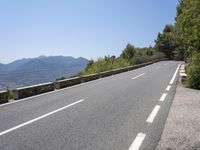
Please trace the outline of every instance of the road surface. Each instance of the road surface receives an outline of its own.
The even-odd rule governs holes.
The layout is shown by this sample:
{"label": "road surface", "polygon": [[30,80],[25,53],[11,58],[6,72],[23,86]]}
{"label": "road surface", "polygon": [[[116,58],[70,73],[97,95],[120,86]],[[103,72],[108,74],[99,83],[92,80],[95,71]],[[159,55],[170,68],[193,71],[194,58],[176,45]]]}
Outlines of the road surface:
{"label": "road surface", "polygon": [[175,93],[177,77],[178,65],[182,62],[170,61],[163,61],[142,68],[101,79],[72,87],[28,98],[12,103],[0,105],[0,150],[139,150],[154,150],[161,136],[168,113]]}

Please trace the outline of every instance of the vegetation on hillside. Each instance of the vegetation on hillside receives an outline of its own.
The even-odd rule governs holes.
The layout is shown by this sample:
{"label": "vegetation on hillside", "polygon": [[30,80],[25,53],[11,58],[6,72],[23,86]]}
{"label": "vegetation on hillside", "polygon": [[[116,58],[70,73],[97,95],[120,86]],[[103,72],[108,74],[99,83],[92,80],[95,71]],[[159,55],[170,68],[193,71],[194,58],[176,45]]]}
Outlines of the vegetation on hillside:
{"label": "vegetation on hillside", "polygon": [[130,44],[127,44],[126,48],[122,52],[122,53],[119,57],[111,56],[105,56],[104,58],[100,58],[96,60],[90,60],[85,70],[79,73],[79,75],[84,75],[101,72],[114,69],[142,63],[150,61],[155,59],[160,58],[166,57],[170,59],[181,60],[185,60],[188,64],[187,72],[188,74],[188,83],[189,87],[193,88],[200,89],[200,0],[179,0],[179,3],[177,7],[177,15],[175,19],[176,21],[174,25],[166,25],[163,30],[162,33],[158,33],[157,39],[155,41],[155,46],[146,48],[137,48]]}
{"label": "vegetation on hillside", "polygon": [[177,8],[177,15],[176,19],[175,28],[177,40],[179,44],[182,48],[183,54],[184,52],[185,59],[189,64],[187,69],[188,71],[188,83],[189,87],[197,89],[200,89],[200,1],[198,0],[181,0],[179,5]]}
{"label": "vegetation on hillside", "polygon": [[198,0],[180,0],[178,5],[177,8],[177,15],[175,19],[176,21],[174,25],[166,25],[163,31],[163,33],[159,33],[157,38],[155,47],[158,51],[162,51],[163,52],[171,59],[176,59],[185,60],[187,64],[188,83],[189,87],[197,89],[200,89],[200,1]]}
{"label": "vegetation on hillside", "polygon": [[119,57],[114,56],[106,56],[103,58],[99,58],[96,60],[91,60],[89,61],[87,66],[84,71],[81,72],[77,75],[81,76],[96,73],[98,73],[110,70],[121,68],[129,66],[143,63],[151,61],[157,59],[166,57],[164,53],[155,51],[152,47],[144,48],[136,48],[132,45],[131,44],[127,44],[126,48],[124,49]]}

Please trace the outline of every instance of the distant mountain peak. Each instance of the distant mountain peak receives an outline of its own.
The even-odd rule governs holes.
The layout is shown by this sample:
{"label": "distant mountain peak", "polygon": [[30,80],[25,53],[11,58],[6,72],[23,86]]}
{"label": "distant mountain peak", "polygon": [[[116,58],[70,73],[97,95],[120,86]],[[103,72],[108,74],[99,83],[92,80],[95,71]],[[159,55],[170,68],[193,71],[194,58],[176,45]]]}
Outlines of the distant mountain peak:
{"label": "distant mountain peak", "polygon": [[81,71],[87,66],[88,60],[82,57],[75,58],[70,56],[45,56],[44,55],[34,58],[28,58],[20,59],[8,64],[0,64],[0,89],[3,89],[7,87],[5,86],[9,86],[10,88],[14,88],[24,86],[42,83],[56,80],[56,78],[65,77],[69,77],[76,74],[80,71]]}
{"label": "distant mountain peak", "polygon": [[46,58],[48,56],[42,55],[41,55],[37,58]]}

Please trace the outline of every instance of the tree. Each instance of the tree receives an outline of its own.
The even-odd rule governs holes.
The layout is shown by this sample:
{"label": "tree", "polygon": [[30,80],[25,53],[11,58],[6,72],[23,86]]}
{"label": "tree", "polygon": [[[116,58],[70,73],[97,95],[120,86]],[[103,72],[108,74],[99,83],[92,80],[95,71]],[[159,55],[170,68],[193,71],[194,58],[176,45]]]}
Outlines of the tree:
{"label": "tree", "polygon": [[200,52],[200,1],[198,0],[180,0],[177,9],[177,13],[175,26],[176,36],[181,44],[183,49],[185,52],[185,56],[187,59],[191,59],[194,52],[195,53],[196,51]]}
{"label": "tree", "polygon": [[86,70],[87,70],[94,64],[94,60],[92,59],[90,60],[89,60],[85,69]]}
{"label": "tree", "polygon": [[173,58],[173,52],[175,49],[176,48],[176,44],[173,38],[173,27],[174,29],[173,25],[166,25],[163,31],[163,33],[158,33],[157,40],[155,41],[156,43],[155,47],[157,51],[159,51],[165,53],[166,55],[169,59]]}
{"label": "tree", "polygon": [[128,43],[125,49],[124,49],[121,55],[123,58],[128,60],[129,61],[133,60],[132,59],[135,55],[135,50],[133,45],[129,44]]}
{"label": "tree", "polygon": [[146,51],[146,55],[149,56],[153,56],[154,53],[152,49],[150,48],[149,47]]}
{"label": "tree", "polygon": [[200,89],[200,53],[195,52],[197,53],[193,55],[191,64],[189,66],[187,71],[188,73],[188,83],[189,87],[195,88],[196,89]]}
{"label": "tree", "polygon": [[109,55],[104,57],[105,61],[113,64],[115,62],[116,58],[116,56],[114,55],[111,56]]}
{"label": "tree", "polygon": [[181,51],[183,52],[185,56],[185,60],[187,60],[189,64],[189,67],[187,68],[188,78],[188,83],[189,87],[193,88],[200,89],[200,0],[180,0],[177,8],[177,12],[176,21],[174,29],[175,36],[177,40],[181,46],[182,50],[180,48],[180,53]]}
{"label": "tree", "polygon": [[116,57],[117,56],[113,55],[110,57],[112,63],[113,65],[116,60]]}

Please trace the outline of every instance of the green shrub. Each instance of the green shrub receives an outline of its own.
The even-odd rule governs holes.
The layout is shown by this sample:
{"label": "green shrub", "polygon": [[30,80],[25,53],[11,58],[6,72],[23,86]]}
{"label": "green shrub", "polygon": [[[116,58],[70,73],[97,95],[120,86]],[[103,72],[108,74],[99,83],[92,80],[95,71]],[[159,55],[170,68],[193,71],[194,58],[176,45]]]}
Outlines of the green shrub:
{"label": "green shrub", "polygon": [[92,62],[92,64],[88,65],[84,71],[78,73],[78,76],[82,76],[91,74],[98,73],[106,71],[111,71],[109,70],[117,69],[129,66],[131,65],[128,60],[125,59],[121,57],[117,58],[113,57],[115,56],[109,57],[111,56],[106,56],[103,58],[99,58],[95,61]]}
{"label": "green shrub", "polygon": [[152,60],[151,57],[147,56],[137,56],[133,58],[133,64],[137,64],[135,65],[148,62]]}
{"label": "green shrub", "polygon": [[113,64],[113,69],[117,69],[127,67],[131,65],[129,61],[120,57],[120,58],[117,59]]}
{"label": "green shrub", "polygon": [[151,60],[159,59],[166,58],[166,55],[162,52],[156,52],[151,58],[153,59]]}
{"label": "green shrub", "polygon": [[13,99],[14,98],[14,94],[13,94],[12,90],[8,89],[7,90],[8,99]]}
{"label": "green shrub", "polygon": [[192,61],[187,70],[188,76],[188,85],[190,88],[199,89],[200,89],[200,53],[195,53],[192,58]]}

